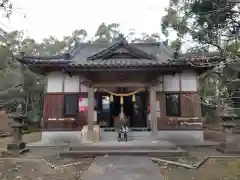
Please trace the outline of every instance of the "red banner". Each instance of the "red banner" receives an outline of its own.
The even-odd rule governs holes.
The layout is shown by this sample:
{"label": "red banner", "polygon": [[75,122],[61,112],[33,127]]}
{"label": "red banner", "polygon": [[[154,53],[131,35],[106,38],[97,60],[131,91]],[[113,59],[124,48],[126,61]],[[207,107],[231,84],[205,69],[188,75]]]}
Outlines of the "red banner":
{"label": "red banner", "polygon": [[83,112],[88,110],[88,98],[79,98],[79,103],[78,104],[79,108],[79,112]]}

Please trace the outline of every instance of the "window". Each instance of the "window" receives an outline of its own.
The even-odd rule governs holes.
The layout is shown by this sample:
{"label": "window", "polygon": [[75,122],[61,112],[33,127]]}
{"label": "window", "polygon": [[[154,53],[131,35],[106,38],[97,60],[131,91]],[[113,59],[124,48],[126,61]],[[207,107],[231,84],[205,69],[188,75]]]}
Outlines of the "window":
{"label": "window", "polygon": [[64,98],[64,110],[63,115],[66,116],[76,116],[78,111],[78,96],[74,94],[70,94],[72,95],[65,95]]}
{"label": "window", "polygon": [[169,116],[179,116],[181,115],[180,108],[180,95],[178,94],[166,94],[166,115]]}

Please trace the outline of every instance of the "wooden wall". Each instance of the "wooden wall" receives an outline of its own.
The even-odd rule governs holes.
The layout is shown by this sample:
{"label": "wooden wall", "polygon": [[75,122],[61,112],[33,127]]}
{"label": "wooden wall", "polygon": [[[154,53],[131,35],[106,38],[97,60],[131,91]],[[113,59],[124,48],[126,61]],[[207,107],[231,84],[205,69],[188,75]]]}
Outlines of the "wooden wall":
{"label": "wooden wall", "polygon": [[[181,117],[202,117],[201,106],[200,102],[200,98],[197,92],[191,92],[185,93],[187,92],[182,92],[181,94],[180,92],[180,97],[181,113]],[[167,127],[177,127],[178,123],[177,121],[173,121],[171,120],[173,117],[166,116],[166,97],[164,92],[158,92],[157,95],[157,101],[161,102],[160,103],[160,111],[161,117],[158,117],[158,127],[159,129]]]}
{"label": "wooden wall", "polygon": [[[87,112],[78,112],[77,116],[73,117],[65,117],[63,116],[64,98],[64,94],[62,93],[47,93],[44,95],[43,122],[43,130],[46,131],[62,130],[66,131],[75,130],[81,130],[81,129],[87,122]],[[78,93],[80,98],[81,97],[87,97],[87,93]]]}
{"label": "wooden wall", "polygon": [[187,93],[181,94],[180,98],[181,108],[181,116],[184,117],[201,117],[202,115],[200,99],[199,95],[195,92],[191,92]]}
{"label": "wooden wall", "polygon": [[[44,95],[44,106],[43,123],[43,127],[44,131],[65,130],[65,131],[76,130],[81,130],[82,126],[87,124],[87,112],[79,112],[76,117],[64,117],[63,115],[64,97],[63,93],[48,93]],[[181,117],[201,117],[202,115],[201,110],[201,106],[199,96],[196,92],[187,92],[189,93],[183,92],[185,93],[180,93],[181,115]],[[177,121],[171,121],[171,117],[166,116],[166,97],[164,92],[157,92],[157,100],[160,104],[160,117],[158,117],[158,127],[159,129],[167,127],[177,127]],[[79,97],[87,97],[87,93],[79,93]]]}

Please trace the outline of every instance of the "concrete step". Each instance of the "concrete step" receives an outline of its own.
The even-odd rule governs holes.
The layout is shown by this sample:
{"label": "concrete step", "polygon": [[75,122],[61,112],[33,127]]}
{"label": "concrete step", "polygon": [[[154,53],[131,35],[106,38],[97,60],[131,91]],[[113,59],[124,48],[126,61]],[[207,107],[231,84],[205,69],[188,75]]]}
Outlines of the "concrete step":
{"label": "concrete step", "polygon": [[237,129],[233,130],[233,133],[238,134],[240,134],[240,129]]}
{"label": "concrete step", "polygon": [[[151,138],[151,133],[147,131],[137,132],[139,131],[132,131],[128,132],[128,139],[131,140],[150,140]],[[107,140],[116,140],[117,138],[117,134],[118,133],[114,132],[108,131],[110,132],[100,132],[100,139],[104,141]]]}
{"label": "concrete step", "polygon": [[158,147],[160,146],[154,146],[154,145],[150,147],[148,146],[141,146],[143,145],[135,146],[137,145],[131,146],[126,146],[122,145],[124,146],[73,146],[69,147],[69,150],[74,151],[86,151],[99,150],[103,151],[114,150],[133,150],[137,151],[140,150],[149,150],[147,151],[156,150],[177,150],[178,148],[177,146],[167,147],[169,146],[163,147],[164,146]]}
{"label": "concrete step", "polygon": [[[128,141],[137,140],[150,140],[153,138],[151,136],[147,137],[148,136],[144,137],[139,137],[131,136],[129,137],[128,135]],[[102,141],[106,141],[113,140],[117,141],[117,137],[116,136],[114,137],[100,137],[101,142]]]}
{"label": "concrete step", "polygon": [[71,150],[60,152],[60,154],[59,154],[61,158],[79,158],[92,157],[108,155],[111,156],[118,156],[122,155],[135,156],[143,156],[162,157],[184,157],[188,156],[188,153],[185,151],[179,148],[176,150],[149,150],[145,149],[131,150],[132,149],[126,150],[87,150],[89,151],[83,150],[73,151]]}

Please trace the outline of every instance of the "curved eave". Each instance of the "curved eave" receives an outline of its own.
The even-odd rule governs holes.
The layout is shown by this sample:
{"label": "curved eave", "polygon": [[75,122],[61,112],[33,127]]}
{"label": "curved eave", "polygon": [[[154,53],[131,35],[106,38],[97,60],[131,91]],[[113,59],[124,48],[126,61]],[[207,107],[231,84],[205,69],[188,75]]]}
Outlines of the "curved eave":
{"label": "curved eave", "polygon": [[182,60],[194,62],[200,62],[211,63],[220,62],[226,59],[222,57],[221,57],[217,55],[215,56],[181,56],[176,59],[181,60]]}
{"label": "curved eave", "polygon": [[221,53],[217,51],[213,52],[191,52],[183,53],[179,54],[179,57],[186,57],[184,58],[193,57],[200,57],[198,58],[202,57],[200,58],[207,57],[221,57]]}
{"label": "curved eave", "polygon": [[57,59],[53,59],[49,60],[48,58],[48,60],[44,59],[36,59],[20,58],[16,58],[17,61],[23,64],[30,65],[52,65],[57,64],[55,65],[64,64],[68,64],[72,62],[71,60]]}
{"label": "curved eave", "polygon": [[32,66],[28,66],[30,70],[36,73],[44,75],[50,72],[55,71],[63,71],[72,72],[77,74],[78,72],[95,71],[158,71],[161,73],[169,73],[180,72],[185,69],[188,69],[196,71],[199,75],[200,74],[214,67],[194,67],[187,64],[183,65],[172,65],[164,64],[166,65],[137,66],[127,66],[129,67],[123,66],[71,66],[61,66],[57,65],[45,66],[35,66],[37,65]]}
{"label": "curved eave", "polygon": [[184,68],[197,69],[208,68],[212,68],[216,66],[209,64],[211,65],[206,66],[196,63],[197,64],[189,63],[186,61],[176,61],[170,60],[168,61],[163,62],[151,61],[137,61],[134,63],[129,63],[128,61],[119,63],[113,62],[111,61],[107,63],[103,61],[104,62],[98,63],[94,63],[94,61],[91,63],[76,64],[67,62],[69,63],[63,62],[65,63],[55,62],[47,62],[49,63],[41,62],[37,62],[29,63],[31,62],[25,63],[25,64],[30,67],[41,68],[64,68],[62,67],[73,69],[95,69],[114,68],[139,68],[143,69],[154,68],[171,68],[175,67]]}
{"label": "curved eave", "polygon": [[98,65],[93,66],[79,65],[72,66],[67,66],[68,71],[69,70],[88,71],[92,71],[105,70],[107,71],[112,70],[110,71],[119,70],[178,70],[189,69],[202,73],[214,67],[214,66],[203,67],[193,66],[192,66],[188,64],[179,65],[167,64],[160,64],[156,65],[147,65],[125,66],[106,66],[108,65],[102,66],[96,66]]}
{"label": "curved eave", "polygon": [[173,69],[177,68],[182,69],[192,69],[197,70],[206,69],[210,69],[214,67],[215,66],[202,67],[204,66],[192,66],[188,64],[181,64],[183,65],[175,64],[151,64],[147,65],[133,65],[129,66],[115,65],[101,65],[103,66],[95,65],[90,65],[92,66],[84,65],[71,65],[67,66],[67,68],[72,69],[86,70],[90,70],[107,69],[105,70],[120,69],[140,69]]}

